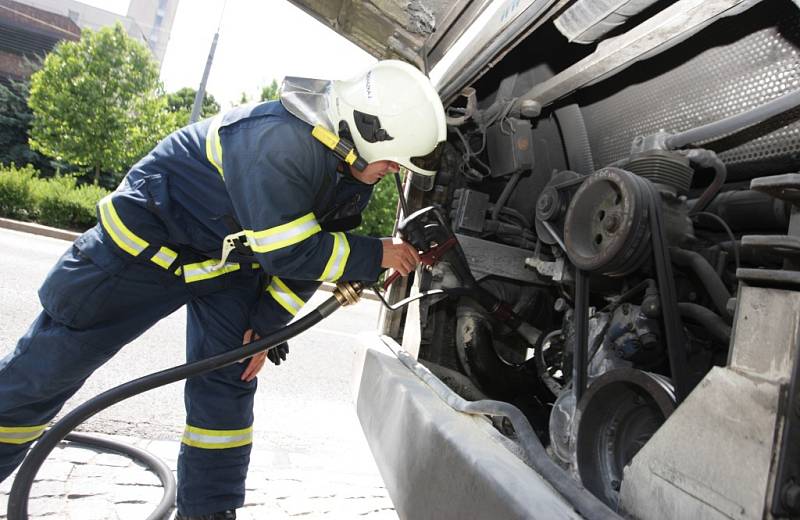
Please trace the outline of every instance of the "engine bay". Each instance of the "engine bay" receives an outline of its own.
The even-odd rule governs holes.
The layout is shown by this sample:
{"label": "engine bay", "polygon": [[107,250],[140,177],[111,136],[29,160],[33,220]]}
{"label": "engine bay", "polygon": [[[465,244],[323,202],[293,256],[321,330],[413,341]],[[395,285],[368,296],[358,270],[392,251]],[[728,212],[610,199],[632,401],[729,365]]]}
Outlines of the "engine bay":
{"label": "engine bay", "polygon": [[[771,287],[798,286],[793,271],[798,251],[789,240],[794,185],[786,175],[797,171],[800,163],[800,100],[791,97],[800,89],[800,9],[789,0],[759,2],[744,13],[719,19],[696,34],[610,75],[600,75],[547,104],[531,99],[533,93],[611,47],[613,39],[677,2],[643,2],[640,10],[603,29],[600,19],[575,30],[575,18],[542,25],[448,106],[448,142],[434,188],[426,193],[407,186],[410,202],[429,211],[415,218],[425,224],[426,239],[441,245],[453,235],[461,246],[416,274],[413,294],[427,294],[404,319],[419,319],[419,361],[467,400],[492,399],[512,403],[523,412],[552,459],[603,502],[616,509],[627,465],[711,370],[728,362],[741,282]],[[514,428],[498,419],[496,428],[513,439]],[[386,332],[400,339],[403,326],[396,324]]]}

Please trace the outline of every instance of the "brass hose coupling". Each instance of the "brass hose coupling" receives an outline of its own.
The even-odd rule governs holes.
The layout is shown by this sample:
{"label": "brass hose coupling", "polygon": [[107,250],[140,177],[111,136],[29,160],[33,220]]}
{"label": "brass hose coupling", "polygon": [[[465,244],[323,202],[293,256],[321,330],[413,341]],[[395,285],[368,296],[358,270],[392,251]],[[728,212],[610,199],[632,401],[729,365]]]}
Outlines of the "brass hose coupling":
{"label": "brass hose coupling", "polygon": [[364,285],[362,282],[356,281],[354,282],[341,282],[337,283],[336,288],[333,293],[338,302],[343,306],[354,305],[360,300]]}

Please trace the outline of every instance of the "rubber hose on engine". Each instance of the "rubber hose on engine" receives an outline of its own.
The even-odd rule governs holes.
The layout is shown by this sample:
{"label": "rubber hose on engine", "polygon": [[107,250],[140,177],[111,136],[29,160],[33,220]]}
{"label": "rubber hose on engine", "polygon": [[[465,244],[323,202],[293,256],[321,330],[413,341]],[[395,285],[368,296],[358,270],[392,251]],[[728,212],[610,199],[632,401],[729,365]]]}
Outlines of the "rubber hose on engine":
{"label": "rubber hose on engine", "polygon": [[248,358],[263,351],[267,351],[312,327],[343,305],[336,296],[332,296],[307,315],[267,336],[225,353],[191,363],[184,364],[157,372],[128,382],[106,391],[77,407],[48,429],[31,450],[20,467],[9,494],[7,514],[9,520],[28,520],[27,508],[30,491],[37,473],[47,457],[60,441],[76,427],[99,412],[123,400],[146,391],[181,380],[201,375]]}
{"label": "rubber hose on engine", "polygon": [[466,362],[465,372],[476,379],[481,389],[487,393],[503,399],[511,399],[523,389],[532,389],[538,382],[537,378],[522,367],[508,363],[499,356],[494,343],[493,328],[489,319],[479,307],[469,299],[463,297],[459,302],[456,312],[456,346],[462,363]]}
{"label": "rubber hose on engine", "polygon": [[688,267],[693,271],[708,293],[714,306],[723,317],[730,318],[730,315],[727,309],[727,302],[732,297],[730,293],[715,270],[707,260],[697,252],[671,247],[669,251],[672,261],[676,264],[683,267]]}
{"label": "rubber hose on engine", "polygon": [[703,327],[713,339],[726,346],[730,343],[731,331],[731,327],[724,321],[722,317],[707,308],[697,304],[686,302],[678,303],[679,313],[683,316]]}

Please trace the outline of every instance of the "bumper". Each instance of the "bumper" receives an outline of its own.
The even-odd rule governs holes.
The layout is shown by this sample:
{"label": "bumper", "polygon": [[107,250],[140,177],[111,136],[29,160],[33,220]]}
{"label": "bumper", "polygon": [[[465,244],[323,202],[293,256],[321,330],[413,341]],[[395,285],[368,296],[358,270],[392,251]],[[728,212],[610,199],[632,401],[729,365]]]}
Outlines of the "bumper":
{"label": "bumper", "polygon": [[573,508],[539,475],[512,452],[513,446],[482,417],[463,414],[453,410],[399,360],[387,346],[399,348],[392,340],[366,334],[362,339],[363,347],[356,363],[354,392],[359,420],[400,518],[428,519],[513,518],[537,519],[580,518]]}

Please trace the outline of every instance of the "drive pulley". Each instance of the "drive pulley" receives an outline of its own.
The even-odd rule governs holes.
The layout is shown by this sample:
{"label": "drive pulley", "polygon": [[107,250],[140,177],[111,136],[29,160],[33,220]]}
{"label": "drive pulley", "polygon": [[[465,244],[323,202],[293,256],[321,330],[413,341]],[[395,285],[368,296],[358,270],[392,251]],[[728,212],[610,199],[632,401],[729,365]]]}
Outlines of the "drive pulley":
{"label": "drive pulley", "polygon": [[574,195],[567,210],[564,229],[566,251],[571,262],[580,270],[609,276],[623,276],[636,270],[648,257],[651,247],[648,202],[645,181],[633,174],[619,168],[607,167],[596,172],[585,179]]}

